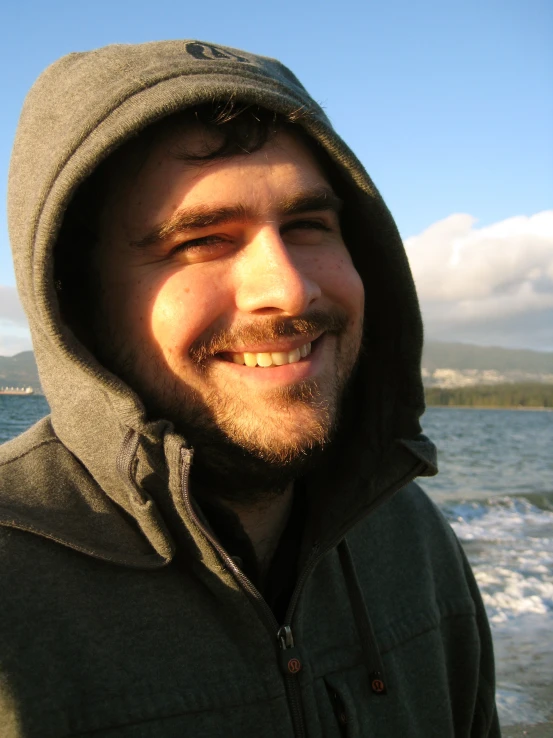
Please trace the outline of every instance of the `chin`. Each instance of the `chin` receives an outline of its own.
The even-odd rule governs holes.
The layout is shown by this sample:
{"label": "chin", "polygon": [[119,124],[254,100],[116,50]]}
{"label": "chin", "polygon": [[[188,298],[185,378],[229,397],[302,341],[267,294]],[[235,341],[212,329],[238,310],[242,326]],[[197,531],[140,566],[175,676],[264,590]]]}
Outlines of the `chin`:
{"label": "chin", "polygon": [[291,402],[289,397],[284,404],[277,403],[262,413],[252,411],[248,415],[219,417],[218,427],[231,442],[262,458],[272,462],[285,464],[308,454],[316,448],[324,448],[329,442],[334,431],[335,419],[334,406],[329,407],[329,403],[318,402],[310,404],[303,402]]}
{"label": "chin", "polygon": [[217,496],[231,500],[245,502],[253,502],[267,495],[277,494],[285,489],[295,480],[307,474],[320,463],[334,433],[334,425],[326,408],[298,407],[259,414],[255,412],[235,414],[235,408],[228,407],[229,413],[208,419],[204,414],[202,423],[195,416],[193,424],[175,422],[175,426],[191,443],[195,450],[192,478],[196,479],[204,489],[217,490]]}
{"label": "chin", "polygon": [[301,431],[295,430],[288,433],[282,431],[278,434],[273,434],[249,438],[245,441],[243,437],[239,443],[245,450],[270,464],[284,468],[289,465],[300,464],[312,454],[324,449],[330,441],[330,435],[324,427],[316,426],[306,432],[305,428]]}

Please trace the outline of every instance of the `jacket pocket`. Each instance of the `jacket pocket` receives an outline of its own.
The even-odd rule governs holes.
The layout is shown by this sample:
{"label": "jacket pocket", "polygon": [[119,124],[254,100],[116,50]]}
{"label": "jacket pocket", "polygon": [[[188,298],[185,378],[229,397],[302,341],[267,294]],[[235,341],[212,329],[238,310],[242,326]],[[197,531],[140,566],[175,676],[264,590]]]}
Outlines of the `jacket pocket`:
{"label": "jacket pocket", "polygon": [[324,738],[330,737],[343,738],[372,738],[373,736],[392,735],[386,731],[387,716],[389,709],[389,697],[378,696],[371,691],[370,684],[365,666],[361,665],[345,671],[338,671],[322,676],[327,708],[325,712],[327,716],[326,723],[333,726],[324,732]]}
{"label": "jacket pocket", "polygon": [[325,687],[331,704],[332,710],[338,726],[340,738],[349,738],[348,723],[348,714],[345,702],[344,701],[337,688],[329,683],[327,679],[325,679]]}

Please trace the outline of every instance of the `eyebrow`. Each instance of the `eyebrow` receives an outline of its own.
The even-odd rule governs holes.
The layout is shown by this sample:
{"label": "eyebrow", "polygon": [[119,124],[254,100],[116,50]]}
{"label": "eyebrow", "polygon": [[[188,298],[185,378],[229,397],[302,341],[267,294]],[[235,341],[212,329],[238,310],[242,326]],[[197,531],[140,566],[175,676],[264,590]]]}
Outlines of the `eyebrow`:
{"label": "eyebrow", "polygon": [[[230,206],[213,207],[201,204],[193,207],[176,211],[172,216],[158,224],[142,238],[136,241],[132,241],[131,245],[138,248],[152,246],[164,241],[173,235],[238,221],[243,221],[256,218],[256,211],[241,204]],[[310,190],[288,196],[277,201],[276,208],[280,215],[289,216],[314,211],[332,211],[339,215],[343,205],[342,201],[330,187],[321,186]]]}

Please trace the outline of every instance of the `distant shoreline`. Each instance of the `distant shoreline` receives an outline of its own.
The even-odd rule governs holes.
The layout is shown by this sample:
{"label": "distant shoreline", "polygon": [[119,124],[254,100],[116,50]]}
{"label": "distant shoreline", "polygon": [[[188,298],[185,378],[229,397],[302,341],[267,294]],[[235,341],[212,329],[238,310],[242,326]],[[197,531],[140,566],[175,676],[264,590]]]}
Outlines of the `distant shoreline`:
{"label": "distant shoreline", "polygon": [[535,406],[506,406],[484,405],[462,405],[428,404],[427,402],[426,407],[428,408],[461,409],[487,410],[506,410],[529,411],[536,411],[553,412],[553,407]]}
{"label": "distant shoreline", "polygon": [[[509,406],[505,405],[473,405],[433,404],[426,401],[426,408],[459,409],[488,410],[507,410],[528,411],[553,412],[553,407],[541,406],[533,406],[513,405]],[[31,394],[12,394],[0,395],[0,396],[21,397],[38,397],[46,399],[46,396],[42,393],[36,391]]]}

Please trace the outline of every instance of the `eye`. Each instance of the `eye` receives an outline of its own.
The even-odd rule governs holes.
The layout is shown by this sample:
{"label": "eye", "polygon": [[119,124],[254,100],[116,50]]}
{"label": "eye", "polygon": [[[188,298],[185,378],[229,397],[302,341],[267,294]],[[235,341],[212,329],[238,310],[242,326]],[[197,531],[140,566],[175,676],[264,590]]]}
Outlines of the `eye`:
{"label": "eye", "polygon": [[296,229],[303,230],[318,230],[328,232],[332,230],[324,221],[319,220],[303,219],[305,220],[293,221],[290,223],[285,224],[282,229],[283,232]]}
{"label": "eye", "polygon": [[213,234],[184,241],[171,249],[169,256],[182,255],[186,259],[190,261],[205,261],[213,259],[223,255],[233,247],[233,243],[229,236],[218,234]]}
{"label": "eye", "polygon": [[188,251],[199,247],[212,246],[221,243],[222,241],[221,237],[216,235],[210,235],[208,236],[192,239],[181,243],[174,247],[172,251],[177,252]]}
{"label": "eye", "polygon": [[324,239],[326,234],[333,232],[334,229],[322,219],[306,219],[289,222],[282,226],[281,231],[282,236],[286,241],[292,245],[319,245]]}

